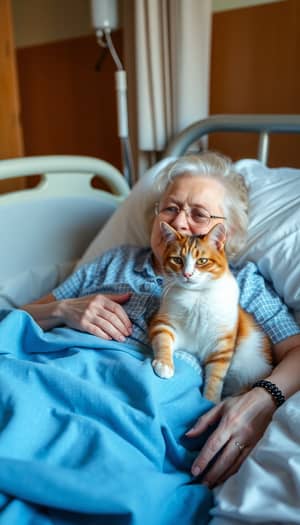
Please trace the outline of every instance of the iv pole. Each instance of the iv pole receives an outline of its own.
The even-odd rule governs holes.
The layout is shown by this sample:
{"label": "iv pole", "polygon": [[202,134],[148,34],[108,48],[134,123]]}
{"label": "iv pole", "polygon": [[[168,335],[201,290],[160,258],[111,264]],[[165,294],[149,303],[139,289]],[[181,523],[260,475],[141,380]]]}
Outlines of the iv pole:
{"label": "iv pole", "polygon": [[115,48],[111,36],[111,32],[113,25],[113,17],[115,16],[116,8],[115,3],[111,0],[92,0],[92,13],[93,25],[95,29],[97,42],[102,47],[108,49],[112,57],[116,67],[115,78],[115,84],[117,100],[118,126],[118,134],[121,143],[123,170],[125,178],[131,188],[132,187],[133,167],[131,148],[129,139],[128,126],[127,93],[127,81],[126,72]]}

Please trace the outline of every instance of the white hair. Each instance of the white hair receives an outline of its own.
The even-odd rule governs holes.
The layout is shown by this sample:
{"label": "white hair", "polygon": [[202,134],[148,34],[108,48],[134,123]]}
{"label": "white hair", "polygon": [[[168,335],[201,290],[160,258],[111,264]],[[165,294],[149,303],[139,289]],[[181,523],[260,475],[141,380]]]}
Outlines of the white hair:
{"label": "white hair", "polygon": [[215,179],[221,183],[225,190],[225,195],[222,212],[226,218],[225,224],[227,235],[226,250],[227,256],[231,258],[239,252],[245,243],[247,238],[248,218],[248,191],[243,176],[235,170],[230,159],[218,153],[208,151],[194,155],[188,155],[172,161],[160,171],[157,175],[155,183],[155,192],[157,196],[157,200],[160,200],[170,184],[178,177],[189,175]]}

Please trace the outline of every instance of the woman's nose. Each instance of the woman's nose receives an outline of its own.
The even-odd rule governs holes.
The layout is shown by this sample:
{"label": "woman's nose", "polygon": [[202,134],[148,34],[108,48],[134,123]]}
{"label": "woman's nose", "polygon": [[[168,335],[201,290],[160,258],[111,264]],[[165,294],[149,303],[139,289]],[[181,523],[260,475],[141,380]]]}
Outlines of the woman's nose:
{"label": "woman's nose", "polygon": [[189,224],[188,217],[186,212],[183,208],[176,216],[171,223],[174,228],[179,231],[182,230],[188,230],[190,229]]}

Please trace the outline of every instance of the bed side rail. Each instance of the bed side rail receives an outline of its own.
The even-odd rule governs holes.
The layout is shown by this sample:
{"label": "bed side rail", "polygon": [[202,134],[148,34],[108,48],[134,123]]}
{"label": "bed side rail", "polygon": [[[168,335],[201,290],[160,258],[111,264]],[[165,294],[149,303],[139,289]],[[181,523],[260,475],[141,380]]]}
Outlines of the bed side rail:
{"label": "bed side rail", "polygon": [[[51,155],[47,156],[32,156],[16,158],[12,159],[0,160],[0,180],[10,179],[25,176],[42,175],[42,180],[38,188],[42,191],[46,190],[48,195],[61,193],[63,195],[80,194],[92,194],[94,190],[90,183],[93,177],[97,175],[107,184],[115,198],[122,200],[129,194],[130,189],[125,179],[117,168],[108,162],[94,157],[73,155]],[[23,191],[22,195],[25,196]]]}
{"label": "bed side rail", "polygon": [[177,157],[183,155],[192,144],[203,137],[211,133],[218,132],[254,132],[259,134],[257,157],[263,164],[267,164],[269,148],[269,135],[272,133],[300,133],[300,115],[270,115],[268,114],[254,115],[241,114],[243,115],[214,115],[202,120],[198,121],[186,128],[173,139],[170,142],[164,153],[164,157],[172,156]]}

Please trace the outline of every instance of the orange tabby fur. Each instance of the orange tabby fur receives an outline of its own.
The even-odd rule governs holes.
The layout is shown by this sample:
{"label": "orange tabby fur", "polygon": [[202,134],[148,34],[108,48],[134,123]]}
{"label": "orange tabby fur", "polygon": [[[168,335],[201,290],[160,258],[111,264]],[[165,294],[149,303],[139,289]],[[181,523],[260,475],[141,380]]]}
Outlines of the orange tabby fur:
{"label": "orange tabby fur", "polygon": [[217,224],[205,237],[181,235],[166,223],[162,223],[161,227],[166,243],[163,259],[163,269],[165,277],[165,288],[159,312],[153,317],[149,329],[150,338],[154,353],[153,368],[160,377],[169,378],[174,374],[173,352],[177,349],[183,349],[196,355],[205,369],[205,379],[204,396],[218,403],[222,396],[235,394],[249,388],[253,382],[267,376],[271,369],[272,358],[269,340],[255,322],[251,315],[244,311],[238,304],[239,294],[237,283],[229,268],[224,248],[225,238],[225,230],[223,224]]}

